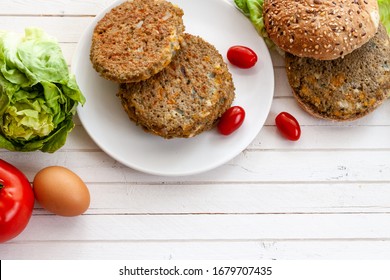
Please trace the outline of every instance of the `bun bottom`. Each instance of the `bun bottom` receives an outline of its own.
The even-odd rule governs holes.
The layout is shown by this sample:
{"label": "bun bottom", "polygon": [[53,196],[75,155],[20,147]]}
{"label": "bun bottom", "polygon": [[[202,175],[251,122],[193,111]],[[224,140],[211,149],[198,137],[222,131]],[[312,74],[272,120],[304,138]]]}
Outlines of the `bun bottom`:
{"label": "bun bottom", "polygon": [[377,33],[369,42],[345,57],[329,61],[322,61],[309,58],[302,58],[287,53],[285,58],[287,75],[289,83],[293,91],[293,95],[301,107],[312,116],[323,119],[335,121],[350,121],[358,119],[365,116],[373,111],[385,101],[390,95],[390,39],[384,27],[381,24]]}

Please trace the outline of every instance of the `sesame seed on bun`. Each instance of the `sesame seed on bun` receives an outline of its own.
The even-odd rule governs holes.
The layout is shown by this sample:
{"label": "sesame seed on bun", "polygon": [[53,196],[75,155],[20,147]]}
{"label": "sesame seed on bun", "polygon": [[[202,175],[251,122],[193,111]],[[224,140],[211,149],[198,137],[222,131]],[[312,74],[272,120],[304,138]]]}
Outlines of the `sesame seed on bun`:
{"label": "sesame seed on bun", "polygon": [[288,0],[265,0],[263,12],[265,27],[269,37],[278,47],[287,52],[300,57],[308,57],[321,60],[333,60],[346,55],[357,49],[370,40],[377,32],[379,24],[379,13],[377,0],[296,0],[292,1]]}

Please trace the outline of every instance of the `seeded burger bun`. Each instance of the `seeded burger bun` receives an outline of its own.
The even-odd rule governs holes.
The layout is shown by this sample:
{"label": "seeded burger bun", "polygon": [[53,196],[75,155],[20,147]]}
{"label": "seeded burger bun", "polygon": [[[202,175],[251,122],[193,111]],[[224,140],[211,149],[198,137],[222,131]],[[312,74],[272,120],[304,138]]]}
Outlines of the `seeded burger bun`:
{"label": "seeded burger bun", "polygon": [[183,13],[181,9],[167,1],[159,0],[128,0],[110,10],[97,24],[94,30],[92,40],[92,44],[90,52],[90,59],[95,70],[103,77],[114,82],[125,83],[135,82],[144,80],[159,72],[170,63],[176,52],[180,47],[180,42],[184,31],[184,27],[182,19]]}
{"label": "seeded burger bun", "polygon": [[377,31],[379,24],[379,13],[377,0],[296,0],[292,1],[288,0],[264,0],[263,17],[266,30],[269,37],[278,47],[287,52],[300,57],[308,57],[321,60],[330,60],[345,56],[366,43],[374,36]]}
{"label": "seeded burger bun", "polygon": [[185,34],[180,50],[172,61],[164,70],[144,81],[133,83],[121,83],[118,95],[124,108],[130,119],[147,131],[165,138],[172,138],[176,137],[185,138],[192,137],[213,127],[217,120],[231,105],[234,98],[234,86],[232,77],[221,55],[214,46],[197,36]]}
{"label": "seeded burger bun", "polygon": [[386,100],[390,95],[390,39],[383,25],[380,25],[376,35],[360,48],[342,58],[326,61],[322,61],[311,58],[305,58],[286,53],[286,69],[289,82],[293,90],[294,97],[303,108],[312,115],[320,118],[337,121],[350,121],[364,116],[371,112]]}

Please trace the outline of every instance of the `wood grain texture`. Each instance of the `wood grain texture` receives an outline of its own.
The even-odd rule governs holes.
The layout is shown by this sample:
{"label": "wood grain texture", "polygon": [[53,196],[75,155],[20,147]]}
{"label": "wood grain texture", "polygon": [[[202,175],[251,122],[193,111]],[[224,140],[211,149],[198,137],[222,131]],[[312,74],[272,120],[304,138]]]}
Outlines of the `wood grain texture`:
{"label": "wood grain texture", "polygon": [[[274,183],[232,184],[212,183],[202,184],[196,183],[188,184],[139,184],[113,183],[89,183],[88,187],[93,195],[90,208],[85,214],[92,215],[113,215],[128,214],[137,215],[145,213],[163,215],[169,215],[178,213],[187,215],[194,214],[198,215],[219,214],[248,214],[252,215],[269,214],[329,214],[342,213],[346,214],[365,213],[385,213],[390,210],[387,204],[390,191],[387,185],[378,183],[368,183],[359,185],[340,183],[312,183],[278,184]],[[44,209],[37,203],[34,210],[34,215],[51,215]]]}
{"label": "wood grain texture", "polygon": [[293,240],[279,241],[275,240],[261,241],[190,241],[182,242],[176,241],[156,242],[138,241],[134,242],[118,241],[74,242],[70,241],[44,242],[23,242],[4,245],[0,256],[5,255],[12,259],[52,259],[67,260],[71,259],[82,260],[105,260],[109,259],[124,260],[235,260],[240,259],[263,260],[293,260],[305,258],[312,260],[346,260],[381,260],[389,258],[390,242],[386,240],[379,240],[375,241],[369,240]]}
{"label": "wood grain texture", "polygon": [[[21,169],[31,181],[40,169],[49,165],[62,165],[74,171],[86,182],[91,193],[91,208],[83,215],[72,219],[52,215],[36,203],[31,221],[23,233],[8,243],[0,244],[0,259],[301,259],[389,259],[390,253],[390,101],[386,102],[372,114],[355,122],[337,123],[316,119],[303,112],[293,98],[286,76],[283,57],[271,50],[275,79],[275,92],[272,106],[264,127],[250,145],[234,159],[219,167],[203,174],[181,177],[154,176],[142,173],[121,164],[102,151],[87,134],[77,116],[75,120],[76,126],[69,136],[66,145],[53,155],[39,152],[21,153],[0,150],[0,158],[12,163]],[[14,0],[0,2],[2,29],[20,32],[27,26],[39,26],[57,38],[70,67],[78,41],[96,14],[113,1],[109,0],[53,0]],[[288,111],[298,119],[302,128],[302,138],[296,142],[287,141],[277,131],[274,120],[280,111]]]}
{"label": "wood grain texture", "polygon": [[125,166],[110,157],[100,150],[94,151],[58,151],[54,157],[49,154],[42,154],[35,152],[26,154],[7,152],[2,153],[2,158],[15,164],[31,179],[43,167],[49,165],[62,165],[71,169],[82,177],[87,183],[94,182],[156,183],[179,182],[228,182],[232,183],[243,182],[247,183],[260,182],[282,182],[286,183],[293,182],[356,182],[388,182],[390,178],[390,151],[347,150],[342,153],[338,150],[316,151],[298,151],[294,150],[284,151],[270,150],[266,151],[246,150],[229,162],[220,167],[202,174],[183,177],[171,177],[150,175],[139,172]]}
{"label": "wood grain texture", "polygon": [[373,239],[388,240],[390,235],[390,214],[331,214],[327,215],[317,214],[274,214],[260,215],[240,214],[230,215],[209,213],[204,215],[184,214],[159,215],[144,214],[134,215],[84,215],[74,218],[54,216],[34,215],[25,231],[9,243],[41,241],[102,241],[100,240],[153,241],[220,240],[294,240],[299,239],[316,240]]}
{"label": "wood grain texture", "polygon": [[93,16],[100,12],[101,10],[113,2],[113,0],[56,0],[52,1],[42,0],[16,0],[14,1],[1,1],[0,6],[1,16],[11,15],[12,16],[61,16],[65,17],[78,16],[87,16],[85,15]]}

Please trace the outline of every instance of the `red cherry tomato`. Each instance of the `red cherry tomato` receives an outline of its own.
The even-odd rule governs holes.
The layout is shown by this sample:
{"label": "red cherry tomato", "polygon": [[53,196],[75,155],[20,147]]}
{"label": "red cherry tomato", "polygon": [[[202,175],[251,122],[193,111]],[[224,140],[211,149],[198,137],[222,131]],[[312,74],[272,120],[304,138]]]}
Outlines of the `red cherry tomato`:
{"label": "red cherry tomato", "polygon": [[256,53],[248,47],[242,46],[236,45],[238,46],[233,46],[228,49],[227,53],[227,57],[230,63],[240,68],[244,68],[245,69],[253,67],[256,63],[258,58]]}
{"label": "red cherry tomato", "polygon": [[297,120],[290,114],[286,112],[282,112],[275,117],[275,122],[277,127],[284,137],[288,139],[293,141],[297,141],[300,138],[301,132],[300,126]]}
{"label": "red cherry tomato", "polygon": [[28,179],[26,177],[22,172],[12,165],[0,159],[0,243],[5,242],[15,237],[23,231],[28,223],[32,214],[34,203],[34,196],[33,191]]}
{"label": "red cherry tomato", "polygon": [[224,112],[219,121],[217,127],[219,132],[224,135],[228,135],[232,133],[239,128],[242,124],[245,118],[245,112],[243,108],[239,106],[233,106]]}

